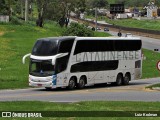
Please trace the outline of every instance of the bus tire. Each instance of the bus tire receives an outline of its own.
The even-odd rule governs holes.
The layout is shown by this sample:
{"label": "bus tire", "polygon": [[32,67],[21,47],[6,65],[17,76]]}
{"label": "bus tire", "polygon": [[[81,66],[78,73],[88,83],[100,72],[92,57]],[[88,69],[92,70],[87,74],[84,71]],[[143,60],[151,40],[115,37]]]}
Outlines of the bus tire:
{"label": "bus tire", "polygon": [[124,79],[123,78],[123,83],[121,84],[125,85],[128,85],[130,80],[130,73],[126,73]]}
{"label": "bus tire", "polygon": [[76,83],[76,79],[73,77],[72,77],[69,82],[68,87],[69,90],[71,90],[75,89]]}
{"label": "bus tire", "polygon": [[118,74],[116,80],[116,85],[118,86],[122,85],[123,77],[123,75],[122,74]]}
{"label": "bus tire", "polygon": [[78,84],[78,88],[81,89],[85,87],[86,81],[85,77],[81,77]]}

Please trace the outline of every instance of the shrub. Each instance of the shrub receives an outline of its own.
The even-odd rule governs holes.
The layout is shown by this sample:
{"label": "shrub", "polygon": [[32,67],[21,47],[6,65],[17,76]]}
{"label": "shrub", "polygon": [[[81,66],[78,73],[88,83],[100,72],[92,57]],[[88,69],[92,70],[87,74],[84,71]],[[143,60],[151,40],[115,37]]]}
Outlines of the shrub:
{"label": "shrub", "polygon": [[71,23],[69,27],[65,29],[62,33],[62,36],[76,36],[85,37],[89,37],[94,36],[94,32],[86,27],[86,26],[78,24],[79,23]]}
{"label": "shrub", "polygon": [[20,25],[24,23],[21,21],[21,20],[14,16],[12,16],[11,18],[11,22],[10,20],[11,24],[17,25]]}

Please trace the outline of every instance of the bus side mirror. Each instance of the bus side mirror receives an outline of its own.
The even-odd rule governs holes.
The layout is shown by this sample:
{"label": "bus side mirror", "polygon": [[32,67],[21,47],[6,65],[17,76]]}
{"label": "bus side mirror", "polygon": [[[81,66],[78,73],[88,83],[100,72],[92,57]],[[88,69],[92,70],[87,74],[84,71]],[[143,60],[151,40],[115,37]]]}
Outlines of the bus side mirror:
{"label": "bus side mirror", "polygon": [[24,57],[23,55],[22,63],[25,64],[25,62],[26,58],[30,56],[31,54],[30,52],[28,55],[27,53]]}
{"label": "bus side mirror", "polygon": [[68,55],[70,53],[62,53],[55,55],[52,59],[52,65],[55,65],[55,62],[57,58],[60,58]]}

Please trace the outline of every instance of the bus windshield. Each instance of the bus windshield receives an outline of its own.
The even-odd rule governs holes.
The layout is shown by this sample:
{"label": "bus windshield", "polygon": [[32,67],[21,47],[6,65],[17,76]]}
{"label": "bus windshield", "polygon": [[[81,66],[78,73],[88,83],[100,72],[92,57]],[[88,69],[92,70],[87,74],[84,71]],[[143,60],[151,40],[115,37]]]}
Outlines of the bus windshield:
{"label": "bus windshield", "polygon": [[46,61],[42,60],[44,61],[32,60],[31,58],[30,63],[30,70],[29,68],[31,76],[32,75],[39,76],[43,77],[41,76],[45,77],[46,76],[51,76],[55,73],[54,70],[54,65],[51,64],[51,60],[44,60]]}
{"label": "bus windshield", "polygon": [[38,40],[34,46],[32,51],[32,55],[41,56],[51,56],[57,54],[58,42],[55,40],[51,41],[47,40]]}

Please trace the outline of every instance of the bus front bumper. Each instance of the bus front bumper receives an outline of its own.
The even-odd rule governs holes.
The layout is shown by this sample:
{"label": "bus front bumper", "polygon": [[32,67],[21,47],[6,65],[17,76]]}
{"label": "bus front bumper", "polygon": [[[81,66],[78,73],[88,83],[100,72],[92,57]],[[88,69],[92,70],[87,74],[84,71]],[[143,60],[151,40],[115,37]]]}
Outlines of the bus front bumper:
{"label": "bus front bumper", "polygon": [[34,87],[41,87],[52,88],[56,88],[57,87],[53,82],[53,77],[52,76],[46,77],[37,77],[29,75],[29,86]]}

